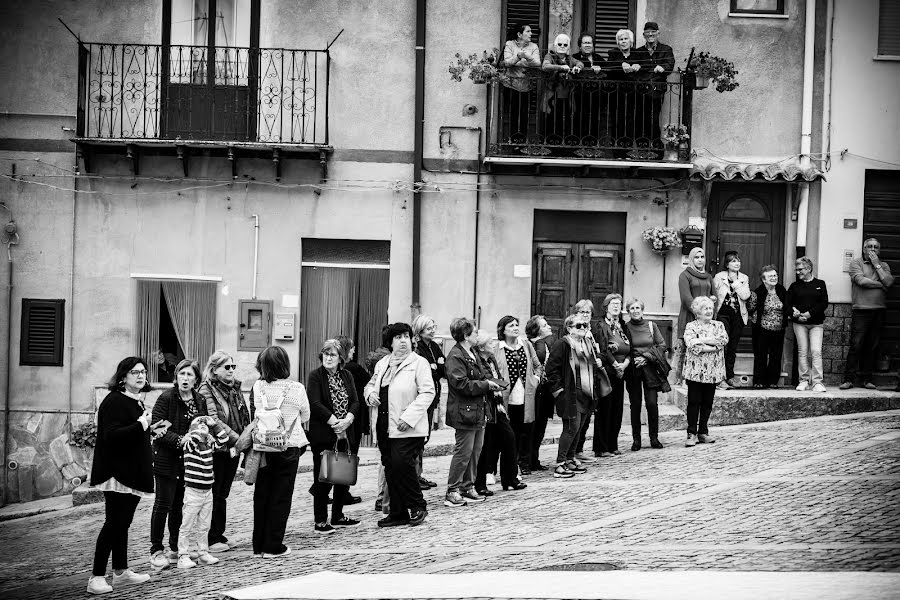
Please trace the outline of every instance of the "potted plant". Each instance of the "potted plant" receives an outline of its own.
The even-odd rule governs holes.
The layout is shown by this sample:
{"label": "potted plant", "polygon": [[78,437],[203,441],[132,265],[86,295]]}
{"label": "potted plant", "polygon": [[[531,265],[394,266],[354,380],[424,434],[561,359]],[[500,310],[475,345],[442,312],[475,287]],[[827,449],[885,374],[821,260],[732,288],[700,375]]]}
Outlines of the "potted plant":
{"label": "potted plant", "polygon": [[703,89],[709,86],[711,82],[715,84],[715,89],[719,92],[733,91],[739,84],[736,80],[739,71],[735,69],[734,64],[721,57],[713,56],[706,52],[701,52],[696,55],[692,55],[687,61],[688,70],[694,72],[696,79],[695,89]]}
{"label": "potted plant", "polygon": [[672,227],[654,226],[643,231],[642,236],[654,253],[664,256],[672,249],[681,247],[682,244],[678,230]]}
{"label": "potted plant", "polygon": [[467,72],[470,80],[477,84],[483,84],[493,79],[503,79],[504,73],[498,67],[500,50],[496,47],[489,53],[484,50],[480,59],[475,52],[464,58],[460,53],[455,53],[456,63],[450,64],[448,70],[451,76],[451,79],[458,82],[462,82],[462,75]]}
{"label": "potted plant", "polygon": [[667,123],[663,128],[661,139],[665,144],[665,149],[663,159],[669,161],[676,162],[682,158],[679,149],[684,144],[686,154],[687,146],[687,141],[690,137],[686,126],[682,124]]}

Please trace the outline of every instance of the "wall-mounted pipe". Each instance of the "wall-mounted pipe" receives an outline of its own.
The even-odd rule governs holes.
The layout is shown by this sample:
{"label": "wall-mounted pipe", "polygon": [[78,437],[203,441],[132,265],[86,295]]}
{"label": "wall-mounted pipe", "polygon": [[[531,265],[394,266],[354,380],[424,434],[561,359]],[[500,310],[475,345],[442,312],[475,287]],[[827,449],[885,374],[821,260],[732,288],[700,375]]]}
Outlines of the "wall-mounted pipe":
{"label": "wall-mounted pipe", "polygon": [[253,269],[252,292],[252,299],[257,300],[257,287],[258,265],[259,228],[259,218],[257,214],[250,215],[254,220],[254,248]]}
{"label": "wall-mounted pipe", "polygon": [[[4,422],[2,433],[3,437],[0,441],[0,465],[4,465],[3,474],[3,484],[0,490],[0,506],[5,506],[8,487],[8,470],[13,470],[18,466],[14,464],[7,465],[7,454],[9,434],[12,355],[12,318],[13,272],[14,264],[11,253],[11,248],[17,241],[13,242],[12,235],[18,235],[11,232],[7,245],[8,271],[8,279],[2,297],[2,301],[6,306],[5,344],[6,348],[6,363],[0,366],[0,376],[4,390],[3,405]],[[0,207],[10,213],[10,222],[12,223],[12,212],[4,203],[0,203]]]}
{"label": "wall-mounted pipe", "polygon": [[414,138],[413,178],[414,182],[413,195],[413,227],[412,236],[411,311],[413,317],[421,311],[420,296],[421,246],[421,195],[422,165],[424,157],[424,114],[425,92],[425,53],[426,31],[426,0],[416,0],[415,79]]}
{"label": "wall-mounted pipe", "polygon": [[[812,128],[812,113],[814,76],[815,14],[816,0],[806,0],[805,23],[805,34],[801,126],[800,151],[801,167],[808,168],[811,163],[810,159]],[[807,246],[807,222],[809,191],[809,183],[800,183],[800,199],[798,217],[797,246]]]}

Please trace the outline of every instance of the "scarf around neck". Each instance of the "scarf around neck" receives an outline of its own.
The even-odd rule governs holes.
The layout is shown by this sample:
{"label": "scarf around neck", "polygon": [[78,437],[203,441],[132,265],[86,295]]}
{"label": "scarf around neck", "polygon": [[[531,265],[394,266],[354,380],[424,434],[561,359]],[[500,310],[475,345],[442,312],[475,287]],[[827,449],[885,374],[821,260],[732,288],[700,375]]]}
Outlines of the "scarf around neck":
{"label": "scarf around neck", "polygon": [[563,339],[567,342],[571,349],[569,360],[569,364],[578,385],[583,396],[593,400],[593,370],[595,362],[595,354],[593,344],[589,343],[585,338],[577,339],[567,334]]}
{"label": "scarf around neck", "polygon": [[407,352],[401,355],[394,353],[389,355],[389,362],[381,383],[382,387],[390,385],[400,366],[405,359],[409,356],[410,352]]}

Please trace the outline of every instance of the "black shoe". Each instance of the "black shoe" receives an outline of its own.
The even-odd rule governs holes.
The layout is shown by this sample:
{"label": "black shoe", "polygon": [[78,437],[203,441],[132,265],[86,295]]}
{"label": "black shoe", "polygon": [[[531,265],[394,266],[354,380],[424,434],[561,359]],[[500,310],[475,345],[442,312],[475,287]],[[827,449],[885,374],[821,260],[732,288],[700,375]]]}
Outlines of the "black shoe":
{"label": "black shoe", "polygon": [[635,440],[632,445],[631,447],[631,451],[636,452],[634,451],[638,451],[641,449],[642,445],[640,440]]}
{"label": "black shoe", "polygon": [[362,502],[362,498],[359,496],[355,496],[349,493],[347,493],[344,498],[343,506],[347,506],[357,504]]}
{"label": "black shoe", "polygon": [[651,448],[657,449],[661,449],[664,447],[658,439],[658,438],[653,437],[655,438],[651,438]]}
{"label": "black shoe", "polygon": [[476,492],[480,495],[487,497],[493,496],[494,492],[486,488],[482,489],[476,489]]}
{"label": "black shoe", "polygon": [[378,512],[381,512],[383,508],[383,504],[382,500],[376,500],[374,510]]}
{"label": "black shoe", "polygon": [[410,521],[409,517],[403,518],[398,518],[391,515],[379,520],[377,523],[378,527],[384,528],[385,527],[392,527],[397,526],[408,525]]}
{"label": "black shoe", "polygon": [[528,476],[532,474],[530,469],[528,468],[524,467],[520,468],[520,474],[523,476]]}
{"label": "black shoe", "polygon": [[428,485],[424,483],[420,480],[419,482],[420,490],[424,491],[427,490],[431,489],[431,486]]}
{"label": "black shoe", "polygon": [[342,528],[355,527],[359,525],[360,521],[353,519],[349,518],[346,516],[342,516],[339,520],[331,519],[331,525],[336,528]]}
{"label": "black shoe", "polygon": [[527,484],[521,481],[517,481],[517,482],[511,485],[502,485],[504,491],[513,490],[519,490],[527,488]]}
{"label": "black shoe", "polygon": [[425,489],[437,487],[438,484],[423,477],[419,477],[420,486],[428,486],[424,488],[422,489]]}
{"label": "black shoe", "polygon": [[531,468],[532,471],[547,471],[548,467],[539,463],[535,463]]}
{"label": "black shoe", "polygon": [[766,386],[761,383],[754,383],[753,386],[754,389],[764,389]]}
{"label": "black shoe", "polygon": [[413,510],[411,514],[410,518],[408,522],[410,526],[417,526],[423,523],[427,515],[427,510]]}

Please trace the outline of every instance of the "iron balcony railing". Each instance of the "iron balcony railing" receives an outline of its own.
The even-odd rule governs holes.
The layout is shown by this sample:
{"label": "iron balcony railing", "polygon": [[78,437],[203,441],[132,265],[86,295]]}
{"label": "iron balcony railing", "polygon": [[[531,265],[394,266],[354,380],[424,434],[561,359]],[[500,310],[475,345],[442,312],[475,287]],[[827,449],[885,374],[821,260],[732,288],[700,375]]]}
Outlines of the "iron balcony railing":
{"label": "iron balcony railing", "polygon": [[328,51],[275,48],[248,48],[169,45],[79,43],[77,135],[84,138],[128,140],[191,140],[328,145],[328,94],[330,59]]}
{"label": "iron balcony railing", "polygon": [[610,73],[581,73],[577,75],[556,75],[529,68],[522,77],[515,79],[494,79],[489,84],[489,141],[487,155],[498,157],[558,157],[610,160],[675,160],[675,154],[663,152],[668,148],[678,154],[678,161],[688,161],[690,154],[690,139],[680,143],[667,143],[663,136],[663,128],[668,124],[685,127],[687,134],[691,132],[691,106],[693,86],[687,83],[691,75],[677,72],[656,80],[618,80]]}

